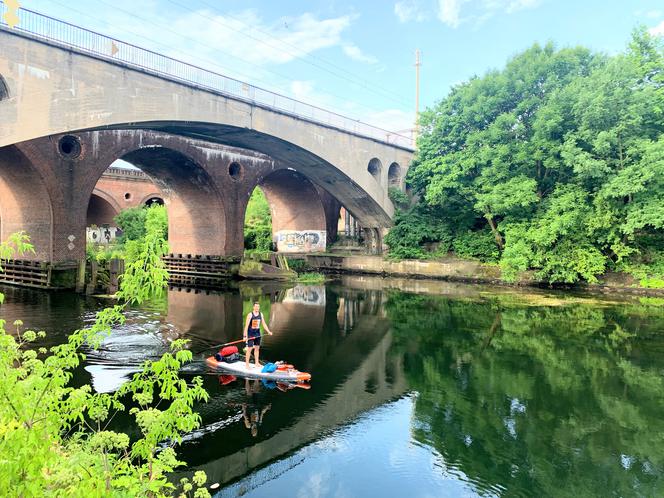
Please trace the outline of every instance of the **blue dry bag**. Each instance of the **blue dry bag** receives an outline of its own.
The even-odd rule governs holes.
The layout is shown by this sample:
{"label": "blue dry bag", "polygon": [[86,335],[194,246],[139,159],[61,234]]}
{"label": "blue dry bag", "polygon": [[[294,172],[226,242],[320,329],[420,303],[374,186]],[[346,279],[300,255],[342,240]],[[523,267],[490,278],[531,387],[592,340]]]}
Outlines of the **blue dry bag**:
{"label": "blue dry bag", "polygon": [[271,373],[277,370],[277,365],[271,362],[269,362],[264,365],[261,371],[264,373]]}

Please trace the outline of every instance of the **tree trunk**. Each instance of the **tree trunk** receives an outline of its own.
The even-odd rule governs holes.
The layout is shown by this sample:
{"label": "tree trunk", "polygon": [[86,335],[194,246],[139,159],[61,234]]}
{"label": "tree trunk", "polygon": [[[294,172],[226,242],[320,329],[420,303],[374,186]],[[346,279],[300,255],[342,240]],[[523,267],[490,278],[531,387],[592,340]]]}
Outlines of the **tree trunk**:
{"label": "tree trunk", "polygon": [[486,218],[489,224],[497,245],[501,252],[504,248],[504,241],[502,236],[498,230],[492,216],[489,214],[485,214],[485,218]]}

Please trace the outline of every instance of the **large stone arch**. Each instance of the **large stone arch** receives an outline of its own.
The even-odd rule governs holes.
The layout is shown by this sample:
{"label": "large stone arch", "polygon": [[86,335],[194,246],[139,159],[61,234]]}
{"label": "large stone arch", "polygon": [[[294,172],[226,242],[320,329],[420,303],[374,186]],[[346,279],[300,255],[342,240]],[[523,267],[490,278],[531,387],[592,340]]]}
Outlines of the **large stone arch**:
{"label": "large stone arch", "polygon": [[38,260],[50,260],[53,251],[52,236],[53,219],[51,198],[40,173],[18,148],[13,146],[0,148],[0,240],[5,240],[13,233],[23,231],[29,236],[36,252],[20,256],[21,259]]}
{"label": "large stone arch", "polygon": [[327,222],[325,208],[316,187],[307,177],[300,173],[291,169],[280,169],[265,176],[258,185],[265,194],[271,210],[273,239],[279,251],[298,252],[320,251],[325,249],[327,241]]}
{"label": "large stone arch", "polygon": [[[0,41],[8,56],[5,62],[0,61],[0,69],[9,81],[23,79],[16,98],[0,104],[0,146],[63,133],[77,133],[81,130],[146,129],[171,133],[257,151],[284,163],[292,164],[313,181],[322,186],[349,209],[363,226],[379,227],[390,226],[393,207],[388,198],[384,182],[378,183],[365,168],[374,156],[385,165],[395,162],[405,166],[413,155],[412,150],[391,143],[389,132],[371,137],[362,136],[360,129],[354,130],[347,121],[340,128],[334,115],[317,116],[316,109],[307,107],[304,113],[295,108],[283,108],[284,102],[261,102],[265,95],[255,101],[231,96],[225,91],[209,91],[167,76],[125,66],[117,60],[108,61],[79,52],[74,47],[68,48],[46,44],[25,34],[0,31]],[[41,71],[18,73],[27,57]]]}
{"label": "large stone arch", "polygon": [[159,188],[168,211],[169,225],[169,244],[171,252],[198,255],[215,255],[224,254],[226,243],[226,223],[222,198],[212,180],[203,167],[182,152],[166,147],[140,147],[119,157],[135,165],[148,175]]}

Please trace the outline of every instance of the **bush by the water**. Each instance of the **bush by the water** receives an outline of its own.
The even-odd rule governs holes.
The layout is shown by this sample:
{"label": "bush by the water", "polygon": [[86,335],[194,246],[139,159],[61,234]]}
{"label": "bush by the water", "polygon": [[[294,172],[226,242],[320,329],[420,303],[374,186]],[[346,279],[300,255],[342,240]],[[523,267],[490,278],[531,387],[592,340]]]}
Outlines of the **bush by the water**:
{"label": "bush by the water", "polygon": [[422,114],[417,155],[406,177],[419,203],[396,216],[395,225],[386,238],[392,257],[419,258],[428,256],[426,247],[438,242],[438,253],[448,249],[460,256],[500,262],[504,279],[513,280],[524,270],[535,270],[537,276],[550,282],[594,281],[607,270],[628,271],[640,277],[643,283],[656,286],[664,276],[664,177],[664,52],[662,41],[637,28],[625,53],[610,56],[579,47],[558,49],[552,45],[536,45],[510,60],[506,67],[455,86],[448,96]]}

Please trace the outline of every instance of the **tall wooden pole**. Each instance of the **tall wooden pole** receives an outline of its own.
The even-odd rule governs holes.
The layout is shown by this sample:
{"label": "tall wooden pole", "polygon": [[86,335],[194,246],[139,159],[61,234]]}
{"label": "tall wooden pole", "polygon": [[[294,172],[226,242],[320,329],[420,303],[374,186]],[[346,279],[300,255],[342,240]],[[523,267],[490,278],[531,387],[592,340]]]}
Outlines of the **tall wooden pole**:
{"label": "tall wooden pole", "polygon": [[416,111],[415,117],[414,138],[417,139],[419,132],[419,96],[420,78],[420,74],[421,58],[420,60],[421,53],[419,49],[416,49],[415,54],[416,85],[416,99],[415,103]]}

